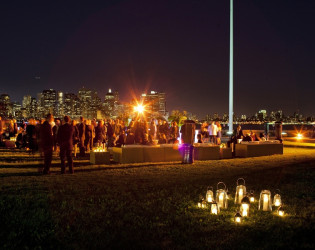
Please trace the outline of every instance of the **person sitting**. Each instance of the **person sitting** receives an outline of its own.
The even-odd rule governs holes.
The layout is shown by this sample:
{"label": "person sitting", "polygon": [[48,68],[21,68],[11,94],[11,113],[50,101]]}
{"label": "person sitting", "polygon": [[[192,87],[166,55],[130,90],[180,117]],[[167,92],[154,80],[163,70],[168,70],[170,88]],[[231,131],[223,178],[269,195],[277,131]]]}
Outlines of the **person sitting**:
{"label": "person sitting", "polygon": [[259,137],[255,134],[257,133],[251,131],[251,134],[250,135],[252,139],[252,141],[259,141]]}
{"label": "person sitting", "polygon": [[261,140],[259,141],[266,141],[266,139],[263,133],[260,133],[259,139]]}
{"label": "person sitting", "polygon": [[243,141],[247,141],[246,142],[252,141],[252,138],[250,134],[251,133],[247,133],[243,138],[242,142]]}
{"label": "person sitting", "polygon": [[160,134],[158,142],[158,144],[166,144],[167,142],[166,136],[163,132],[163,134]]}
{"label": "person sitting", "polygon": [[126,140],[125,131],[121,130],[116,142],[115,146],[118,147],[120,147],[126,144]]}

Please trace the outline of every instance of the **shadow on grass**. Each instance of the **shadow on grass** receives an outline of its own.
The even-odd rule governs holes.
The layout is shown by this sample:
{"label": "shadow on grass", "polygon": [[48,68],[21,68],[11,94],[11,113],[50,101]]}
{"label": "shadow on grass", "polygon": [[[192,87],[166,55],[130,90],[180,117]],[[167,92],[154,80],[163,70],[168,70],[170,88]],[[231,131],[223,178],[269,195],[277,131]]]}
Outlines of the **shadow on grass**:
{"label": "shadow on grass", "polygon": [[[133,169],[146,168],[162,166],[164,166],[167,164],[163,163],[154,163],[142,165],[122,165],[122,166],[118,164],[110,165],[92,165],[88,162],[86,163],[75,163],[74,166],[75,173],[98,172],[100,171],[115,170]],[[47,176],[38,171],[34,172],[35,171],[32,171],[28,172],[22,172],[0,173],[0,177],[4,177],[25,176]],[[43,168],[43,164],[38,164],[40,165],[23,165],[23,167],[17,166],[12,166],[6,167],[3,169],[8,169],[12,168],[16,169],[31,168],[37,168],[35,169]],[[57,170],[53,169],[50,171],[50,175],[56,175],[60,174],[60,169]],[[60,163],[54,163],[53,165],[52,163],[52,168],[56,168],[60,167]],[[168,164],[166,165],[177,166],[182,166],[182,164],[180,163],[174,163],[172,164]],[[83,168],[86,167],[88,168]]]}

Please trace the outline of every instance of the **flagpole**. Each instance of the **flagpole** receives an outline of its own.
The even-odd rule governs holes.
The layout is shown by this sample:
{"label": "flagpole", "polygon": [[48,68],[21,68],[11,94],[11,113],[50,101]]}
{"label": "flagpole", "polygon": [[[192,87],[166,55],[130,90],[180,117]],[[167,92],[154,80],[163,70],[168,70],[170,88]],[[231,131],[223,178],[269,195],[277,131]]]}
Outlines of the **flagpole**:
{"label": "flagpole", "polygon": [[230,54],[229,73],[229,129],[228,134],[232,134],[233,132],[233,0],[230,0]]}

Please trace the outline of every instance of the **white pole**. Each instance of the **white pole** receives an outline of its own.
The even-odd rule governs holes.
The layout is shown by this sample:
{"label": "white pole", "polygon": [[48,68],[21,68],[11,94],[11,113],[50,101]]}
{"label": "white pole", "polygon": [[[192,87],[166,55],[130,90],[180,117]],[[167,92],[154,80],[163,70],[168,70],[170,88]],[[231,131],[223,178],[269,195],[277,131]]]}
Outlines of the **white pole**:
{"label": "white pole", "polygon": [[229,129],[228,133],[231,134],[233,133],[233,0],[230,0],[230,56],[229,75]]}

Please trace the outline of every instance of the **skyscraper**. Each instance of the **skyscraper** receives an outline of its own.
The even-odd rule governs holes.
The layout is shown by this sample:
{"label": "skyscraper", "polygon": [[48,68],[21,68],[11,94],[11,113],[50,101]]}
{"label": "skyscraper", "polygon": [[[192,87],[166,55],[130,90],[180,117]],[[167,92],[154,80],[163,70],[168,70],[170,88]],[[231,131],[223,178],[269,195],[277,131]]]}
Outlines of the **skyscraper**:
{"label": "skyscraper", "polygon": [[[43,112],[48,113],[52,113],[50,114],[56,115],[56,98],[57,94],[55,90],[51,89],[47,90],[43,90],[42,95],[41,105],[43,109]],[[45,115],[44,113],[42,116]]]}
{"label": "skyscraper", "polygon": [[103,103],[104,109],[104,113],[106,117],[110,117],[112,118],[117,116],[117,110],[119,102],[119,93],[116,91],[113,93],[111,89],[109,89],[105,96],[104,105]]}
{"label": "skyscraper", "polygon": [[165,93],[161,92],[152,91],[149,93],[143,93],[141,96],[141,100],[146,107],[146,109],[150,115],[151,116],[157,116],[161,115],[162,116],[167,116],[166,105]]}

